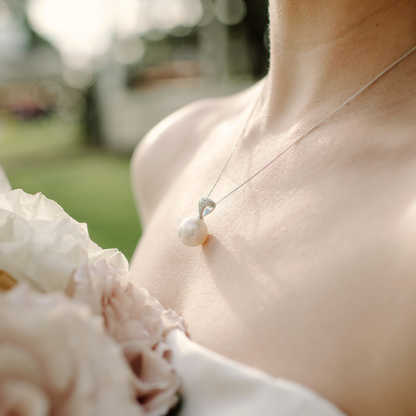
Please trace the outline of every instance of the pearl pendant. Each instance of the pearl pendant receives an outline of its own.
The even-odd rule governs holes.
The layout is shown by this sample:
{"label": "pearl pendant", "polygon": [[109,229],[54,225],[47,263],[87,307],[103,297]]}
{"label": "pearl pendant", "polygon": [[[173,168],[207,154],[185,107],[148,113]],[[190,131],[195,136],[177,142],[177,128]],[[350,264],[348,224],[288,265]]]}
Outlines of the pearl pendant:
{"label": "pearl pendant", "polygon": [[208,198],[202,198],[199,202],[199,217],[189,217],[183,220],[179,226],[178,235],[181,241],[186,245],[190,247],[195,247],[203,244],[206,240],[208,236],[208,229],[206,224],[203,218],[210,213],[215,209],[216,205],[214,201]]}
{"label": "pearl pendant", "polygon": [[195,247],[203,244],[206,240],[208,236],[208,229],[206,224],[204,220],[197,217],[188,217],[182,221],[179,227],[178,235],[181,241],[186,245],[190,247]]}

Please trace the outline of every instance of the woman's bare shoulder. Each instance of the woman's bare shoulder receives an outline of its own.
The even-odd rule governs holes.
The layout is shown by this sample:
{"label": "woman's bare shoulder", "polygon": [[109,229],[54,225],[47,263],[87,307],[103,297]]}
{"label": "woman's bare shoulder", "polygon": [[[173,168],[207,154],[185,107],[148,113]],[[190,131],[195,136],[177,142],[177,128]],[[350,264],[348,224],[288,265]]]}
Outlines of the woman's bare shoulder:
{"label": "woman's bare shoulder", "polygon": [[134,153],[131,165],[132,184],[143,225],[146,225],[160,201],[199,148],[218,125],[232,118],[247,101],[251,99],[256,85],[233,96],[200,100],[189,105],[173,113],[158,124],[141,140]]}
{"label": "woman's bare shoulder", "polygon": [[218,123],[218,108],[222,106],[222,99],[209,99],[193,103],[175,112],[160,122],[144,137],[136,148],[131,163],[132,186],[143,225],[147,223],[162,197],[175,180],[182,169],[190,160],[195,152],[202,143],[211,124]]}

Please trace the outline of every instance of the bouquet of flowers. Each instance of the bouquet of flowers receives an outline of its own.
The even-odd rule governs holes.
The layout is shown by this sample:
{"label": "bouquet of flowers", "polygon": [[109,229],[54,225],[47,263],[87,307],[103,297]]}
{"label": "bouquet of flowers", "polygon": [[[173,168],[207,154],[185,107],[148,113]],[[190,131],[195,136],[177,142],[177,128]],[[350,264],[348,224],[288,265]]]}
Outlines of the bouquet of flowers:
{"label": "bouquet of flowers", "polygon": [[20,190],[11,190],[0,173],[0,416],[15,414],[26,416],[92,416],[137,415],[158,416],[166,414],[178,404],[180,381],[169,359],[169,349],[165,341],[166,335],[173,329],[185,330],[184,320],[171,310],[166,310],[146,290],[133,286],[125,257],[118,250],[103,250],[90,240],[86,225],[77,222],[65,213],[59,205],[40,194],[30,195]]}

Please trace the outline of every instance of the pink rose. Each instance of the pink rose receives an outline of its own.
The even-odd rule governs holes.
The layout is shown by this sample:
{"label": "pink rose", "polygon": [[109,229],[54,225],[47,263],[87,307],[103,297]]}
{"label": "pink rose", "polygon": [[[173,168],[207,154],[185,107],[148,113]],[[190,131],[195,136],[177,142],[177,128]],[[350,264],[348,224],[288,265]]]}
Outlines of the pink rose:
{"label": "pink rose", "polygon": [[180,386],[180,381],[169,361],[169,349],[164,340],[168,332],[174,329],[186,330],[184,320],[172,310],[165,310],[157,300],[149,295],[145,289],[137,288],[130,282],[131,274],[103,261],[100,261],[93,265],[85,264],[77,269],[67,289],[67,293],[74,298],[87,304],[92,308],[93,313],[103,316],[107,330],[122,347],[125,355],[135,375],[136,396],[148,415],[159,416],[167,413],[177,402],[176,392]]}
{"label": "pink rose", "polygon": [[71,300],[62,294],[39,294],[31,291],[25,286],[19,285],[11,291],[0,295],[0,416],[12,415],[27,416],[139,416],[143,414],[134,397],[134,385],[131,372],[118,345],[104,331],[102,318],[92,315],[89,308]]}

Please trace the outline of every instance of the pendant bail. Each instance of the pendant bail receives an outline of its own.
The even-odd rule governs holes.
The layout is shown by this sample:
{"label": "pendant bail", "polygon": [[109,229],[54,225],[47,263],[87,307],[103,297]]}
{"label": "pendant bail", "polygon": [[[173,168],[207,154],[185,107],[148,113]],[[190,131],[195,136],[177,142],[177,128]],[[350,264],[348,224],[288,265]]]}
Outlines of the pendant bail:
{"label": "pendant bail", "polygon": [[199,202],[198,208],[199,214],[199,218],[202,219],[207,215],[211,213],[215,208],[216,207],[216,203],[211,199],[207,197],[203,197]]}

